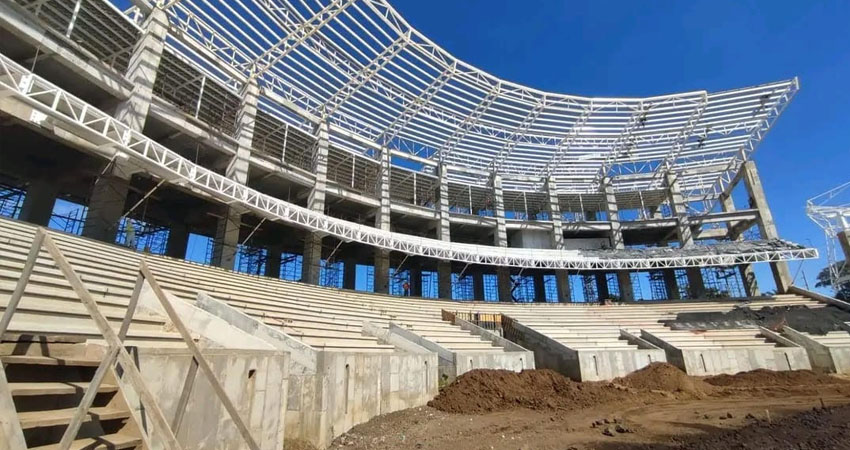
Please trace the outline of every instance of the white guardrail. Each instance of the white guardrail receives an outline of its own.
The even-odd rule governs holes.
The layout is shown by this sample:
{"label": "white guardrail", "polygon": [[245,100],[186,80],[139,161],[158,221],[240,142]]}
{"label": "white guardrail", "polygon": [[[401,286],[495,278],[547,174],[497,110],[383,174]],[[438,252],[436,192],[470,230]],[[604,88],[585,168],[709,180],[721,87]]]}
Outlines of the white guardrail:
{"label": "white guardrail", "polygon": [[35,108],[28,121],[39,126],[48,126],[51,121],[58,127],[73,133],[105,152],[116,152],[144,170],[178,185],[191,187],[228,204],[238,204],[269,220],[278,220],[342,239],[409,254],[468,263],[519,267],[585,270],[647,269],[702,266],[726,266],[748,263],[817,258],[817,250],[809,248],[796,248],[760,250],[730,254],[670,255],[635,258],[617,258],[613,250],[610,257],[584,255],[581,251],[507,248],[448,242],[381,230],[328,216],[259,192],[195,164],[67,92],[0,54],[0,98],[12,96]]}

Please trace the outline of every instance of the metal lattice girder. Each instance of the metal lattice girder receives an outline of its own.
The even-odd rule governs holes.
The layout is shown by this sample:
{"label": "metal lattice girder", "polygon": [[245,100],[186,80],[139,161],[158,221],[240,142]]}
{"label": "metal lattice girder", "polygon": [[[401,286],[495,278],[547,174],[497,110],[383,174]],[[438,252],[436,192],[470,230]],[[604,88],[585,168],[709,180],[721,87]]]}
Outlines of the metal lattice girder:
{"label": "metal lattice girder", "polygon": [[334,18],[356,0],[332,0],[329,4],[310,19],[300,24],[289,34],[277,44],[269,48],[253,62],[253,66],[251,69],[252,77],[256,78],[260,76],[269,68],[285,57],[296,47],[306,40]]}
{"label": "metal lattice girder", "polygon": [[848,260],[840,249],[843,247],[839,241],[839,232],[850,232],[850,181],[807,200],[806,210],[809,218],[823,229],[826,238],[827,256],[830,279],[833,286],[837,291],[838,287],[850,282],[850,265],[847,264]]}
{"label": "metal lattice girder", "polygon": [[[817,251],[783,241],[766,241],[736,242],[684,249],[641,249],[625,251],[591,251],[545,250],[484,246],[451,242],[386,231],[336,218],[266,195],[190,161],[22,67],[4,55],[0,59],[0,96],[10,97],[34,109],[27,119],[34,126],[47,127],[51,125],[72,133],[88,143],[87,147],[110,157],[123,156],[142,169],[173,183],[210,196],[223,203],[236,204],[264,218],[281,221],[345,240],[413,255],[478,264],[521,267],[587,270],[639,270],[676,267],[726,266],[749,263],[818,257]],[[5,112],[12,114],[17,106],[11,105]]]}
{"label": "metal lattice girder", "polygon": [[386,47],[383,52],[376,57],[371,63],[366,66],[352,78],[340,89],[325,102],[316,112],[321,113],[323,117],[328,117],[334,115],[339,107],[346,101],[354,95],[356,91],[374,76],[394,57],[403,50],[409,41],[409,36],[402,36]]}
{"label": "metal lattice girder", "polygon": [[[706,95],[702,92],[642,98],[594,98],[541,91],[497,78],[458,59],[410,26],[386,0],[317,0],[309,3],[286,0],[182,0],[163,4],[171,23],[167,48],[234,93],[255,73],[262,88],[260,104],[274,104],[283,116],[301,118],[288,121],[302,128],[321,119],[315,115],[327,107],[335,112],[329,119],[331,134],[351,134],[375,144],[433,159],[448,157],[450,164],[466,169],[497,167],[504,173],[553,176],[561,193],[593,192],[601,176],[612,174],[615,191],[652,189],[658,186],[661,171],[676,172],[688,201],[711,200],[720,194],[799,88],[795,79]],[[102,60],[125,54],[141,30],[138,9],[123,15],[107,0],[84,0],[75,17],[75,2],[42,1],[40,18],[58,33],[65,34],[73,21],[73,40]],[[406,37],[408,43],[377,72],[369,68],[388,43]],[[484,186],[485,178],[469,179],[462,172],[450,171],[450,180]],[[634,113],[647,104],[653,104],[646,123],[635,123]],[[515,187],[528,191],[539,189],[539,183],[517,182]],[[34,5],[32,0],[14,0],[23,5]]]}

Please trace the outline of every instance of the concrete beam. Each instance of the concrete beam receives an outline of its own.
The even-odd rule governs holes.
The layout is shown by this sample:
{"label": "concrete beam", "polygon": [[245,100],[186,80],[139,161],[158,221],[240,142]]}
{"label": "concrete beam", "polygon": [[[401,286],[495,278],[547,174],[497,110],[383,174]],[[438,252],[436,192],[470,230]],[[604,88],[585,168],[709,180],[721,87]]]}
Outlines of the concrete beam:
{"label": "concrete beam", "polygon": [[[742,167],[744,180],[749,196],[750,206],[759,211],[759,219],[757,223],[762,239],[778,239],[779,237],[775,223],[763,189],[761,181],[754,162],[750,160],[744,163]],[[788,264],[784,261],[770,263],[778,293],[785,293],[790,287],[792,283],[792,279]]]}

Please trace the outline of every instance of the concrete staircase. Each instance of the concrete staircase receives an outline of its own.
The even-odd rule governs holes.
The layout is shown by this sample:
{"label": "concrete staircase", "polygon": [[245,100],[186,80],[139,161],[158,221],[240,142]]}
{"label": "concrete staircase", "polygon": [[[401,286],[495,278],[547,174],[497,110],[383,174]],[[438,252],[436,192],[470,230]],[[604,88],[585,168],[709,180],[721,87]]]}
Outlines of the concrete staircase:
{"label": "concrete staircase", "polygon": [[[28,448],[41,450],[56,449],[100,361],[85,354],[80,344],[56,343],[46,343],[42,341],[3,343],[0,360],[4,367],[19,422]],[[143,447],[141,435],[119,390],[114,374],[110,373],[99,388],[93,404],[70,448],[75,449],[134,449]],[[80,342],[86,338],[80,335]]]}

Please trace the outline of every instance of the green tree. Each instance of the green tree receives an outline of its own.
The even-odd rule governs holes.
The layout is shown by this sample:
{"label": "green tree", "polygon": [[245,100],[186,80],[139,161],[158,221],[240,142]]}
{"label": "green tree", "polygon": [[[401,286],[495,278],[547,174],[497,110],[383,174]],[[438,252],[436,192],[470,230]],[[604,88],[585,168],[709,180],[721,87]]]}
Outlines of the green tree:
{"label": "green tree", "polygon": [[[816,287],[823,288],[832,288],[835,292],[834,297],[837,299],[846,301],[850,300],[850,282],[846,282],[838,286],[833,286],[830,274],[830,266],[824,268],[818,273],[817,278]],[[844,268],[844,261],[838,261],[831,267]]]}

